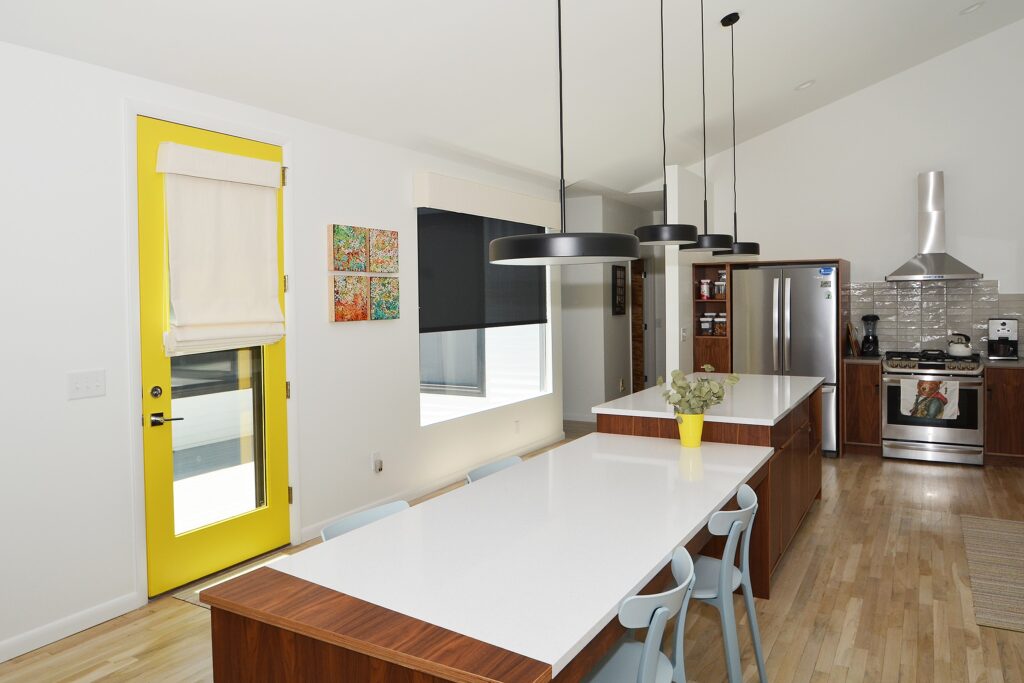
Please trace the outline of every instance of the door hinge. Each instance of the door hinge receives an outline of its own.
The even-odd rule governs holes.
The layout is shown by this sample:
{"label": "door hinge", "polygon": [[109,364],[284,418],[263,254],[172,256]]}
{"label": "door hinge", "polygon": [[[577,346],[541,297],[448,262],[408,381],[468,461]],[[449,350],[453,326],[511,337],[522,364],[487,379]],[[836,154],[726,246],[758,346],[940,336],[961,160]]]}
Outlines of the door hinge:
{"label": "door hinge", "polygon": [[288,502],[289,504],[293,504],[293,488],[292,486],[288,486]]}
{"label": "door hinge", "polygon": [[644,375],[644,383],[646,384],[648,381],[648,376],[646,375]]}
{"label": "door hinge", "polygon": [[647,273],[645,272],[644,271],[641,275],[642,279],[646,279],[647,277]]}
{"label": "door hinge", "polygon": [[645,332],[648,328],[648,326],[645,322],[643,325],[643,329]]}
{"label": "door hinge", "polygon": [[284,292],[288,292],[289,288],[289,277],[286,273],[284,276],[283,274],[283,290]]}
{"label": "door hinge", "polygon": [[287,175],[288,167],[282,166],[281,169],[281,186],[283,187],[287,185]]}
{"label": "door hinge", "polygon": [[290,399],[291,397],[291,385],[290,381],[286,381],[285,386],[286,399]]}

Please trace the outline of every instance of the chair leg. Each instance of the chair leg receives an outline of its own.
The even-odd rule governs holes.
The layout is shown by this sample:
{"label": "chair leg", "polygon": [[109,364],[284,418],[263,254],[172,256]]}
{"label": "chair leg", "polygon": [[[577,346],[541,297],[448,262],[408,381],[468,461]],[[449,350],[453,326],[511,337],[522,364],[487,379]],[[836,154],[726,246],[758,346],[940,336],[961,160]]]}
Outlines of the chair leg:
{"label": "chair leg", "polygon": [[768,683],[757,619],[756,614],[755,605],[749,580],[745,578],[742,583],[743,595],[749,623],[759,676],[760,683]]}
{"label": "chair leg", "polygon": [[721,618],[728,676],[730,683],[742,683],[742,671],[738,641],[738,637],[732,593],[723,596],[719,596],[720,604],[719,610]]}
{"label": "chair leg", "polygon": [[675,645],[673,649],[673,674],[672,679],[673,683],[686,683],[684,659],[684,647],[685,613],[680,613],[677,617],[675,636]]}

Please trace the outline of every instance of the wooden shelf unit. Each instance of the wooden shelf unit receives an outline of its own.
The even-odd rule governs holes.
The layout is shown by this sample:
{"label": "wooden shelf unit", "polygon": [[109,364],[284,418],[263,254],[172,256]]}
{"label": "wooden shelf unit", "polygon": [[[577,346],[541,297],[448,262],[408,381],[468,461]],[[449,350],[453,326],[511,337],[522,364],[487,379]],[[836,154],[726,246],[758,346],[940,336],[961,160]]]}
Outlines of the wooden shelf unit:
{"label": "wooden shelf unit", "polygon": [[[732,288],[732,266],[726,263],[721,264],[695,264],[692,269],[694,299],[693,306],[693,367],[696,372],[705,364],[710,364],[719,372],[732,372],[731,356],[732,312],[731,300]],[[700,334],[700,318],[709,313],[726,313],[726,336]],[[712,292],[721,270],[725,271],[726,292],[724,299],[701,299],[696,296],[700,290],[700,280],[705,279],[712,281]]]}

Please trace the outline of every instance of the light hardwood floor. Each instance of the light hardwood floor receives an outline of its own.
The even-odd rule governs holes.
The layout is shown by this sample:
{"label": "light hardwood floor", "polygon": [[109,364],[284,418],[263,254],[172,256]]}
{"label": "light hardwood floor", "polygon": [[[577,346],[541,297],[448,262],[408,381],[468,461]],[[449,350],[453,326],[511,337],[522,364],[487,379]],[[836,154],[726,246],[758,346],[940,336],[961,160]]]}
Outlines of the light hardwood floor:
{"label": "light hardwood floor", "polygon": [[[996,467],[975,468],[882,460],[877,456],[852,454],[840,461],[825,460],[823,500],[815,505],[775,574],[772,599],[757,604],[770,681],[973,681],[1024,683],[1024,634],[975,625],[959,514],[1024,520],[1024,468]],[[142,609],[0,665],[1,681],[197,681],[210,679],[209,612],[172,597],[160,597]],[[693,601],[687,624],[687,667],[689,680],[716,683],[725,680],[720,631],[714,609]],[[745,616],[740,621],[745,681],[757,681]]]}

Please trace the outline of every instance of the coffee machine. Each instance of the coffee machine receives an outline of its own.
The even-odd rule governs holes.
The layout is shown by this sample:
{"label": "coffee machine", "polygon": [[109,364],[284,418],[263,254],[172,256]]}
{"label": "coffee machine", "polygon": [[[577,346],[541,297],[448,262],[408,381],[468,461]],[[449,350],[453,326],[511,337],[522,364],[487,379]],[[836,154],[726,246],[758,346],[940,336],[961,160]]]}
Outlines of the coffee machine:
{"label": "coffee machine", "polygon": [[994,318],[989,320],[988,341],[988,356],[990,360],[1018,360],[1018,320],[1014,318]]}
{"label": "coffee machine", "polygon": [[877,324],[879,320],[879,315],[869,314],[861,317],[864,327],[864,335],[861,345],[861,355],[866,356],[879,356],[879,346],[877,334]]}

